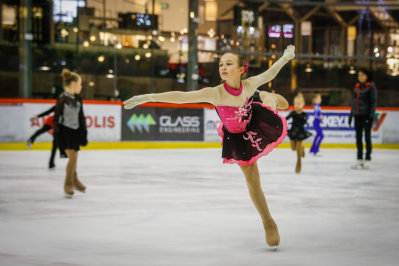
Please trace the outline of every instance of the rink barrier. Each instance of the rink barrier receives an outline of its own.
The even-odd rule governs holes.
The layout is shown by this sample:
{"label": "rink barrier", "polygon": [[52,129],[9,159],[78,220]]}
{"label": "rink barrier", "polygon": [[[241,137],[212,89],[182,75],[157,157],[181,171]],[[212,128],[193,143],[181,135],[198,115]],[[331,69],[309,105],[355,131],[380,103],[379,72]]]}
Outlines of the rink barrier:
{"label": "rink barrier", "polygon": [[[87,149],[141,149],[164,148],[207,148],[220,147],[220,138],[217,133],[217,129],[220,123],[220,119],[214,110],[214,106],[209,104],[187,104],[147,103],[130,110],[124,110],[122,102],[83,100],[90,145]],[[25,142],[29,136],[44,124],[45,116],[34,123],[29,122],[30,117],[42,112],[55,104],[56,100],[30,99],[0,99],[0,150],[16,149],[21,150],[25,149]],[[329,148],[353,148],[355,141],[353,127],[348,126],[350,107],[322,107],[325,118],[322,126],[325,134],[322,147]],[[372,131],[373,147],[396,148],[399,143],[399,108],[393,107],[377,108],[376,115],[379,121]],[[42,135],[37,139],[33,148],[42,146],[48,148],[45,143],[51,143],[52,137],[47,133]],[[314,133],[313,127],[312,122],[314,118],[312,106],[305,106],[305,110],[308,114],[308,123],[306,128]],[[285,110],[278,111],[281,116],[286,116],[295,107],[291,106]],[[305,145],[310,145],[314,138],[314,134],[305,141]],[[285,147],[288,141],[287,137],[281,147]],[[189,130],[185,131],[185,126],[189,124]]]}
{"label": "rink barrier", "polygon": [[[213,142],[114,142],[110,143],[106,142],[94,142],[89,144],[85,147],[81,147],[82,150],[91,150],[130,149],[134,150],[137,149],[183,149],[206,148],[217,148],[221,149],[221,144]],[[0,151],[7,151],[14,150],[19,151],[26,150],[26,142],[21,142],[17,143],[0,143]],[[356,149],[356,144],[336,144],[326,143],[321,145],[320,149]],[[52,142],[35,142],[30,150],[50,150],[52,147]],[[399,149],[399,144],[373,144],[373,149]],[[276,148],[290,149],[290,143],[282,143]],[[305,143],[305,148],[310,148],[312,143]]]}

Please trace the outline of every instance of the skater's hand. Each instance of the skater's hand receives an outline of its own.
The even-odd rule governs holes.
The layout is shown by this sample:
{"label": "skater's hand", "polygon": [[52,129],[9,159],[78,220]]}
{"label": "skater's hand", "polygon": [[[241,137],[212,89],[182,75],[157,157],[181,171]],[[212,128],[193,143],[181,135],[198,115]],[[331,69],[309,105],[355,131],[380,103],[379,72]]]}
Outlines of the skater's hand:
{"label": "skater's hand", "polygon": [[288,45],[284,52],[283,57],[287,59],[289,61],[293,59],[294,57],[295,59],[295,46],[293,45]]}
{"label": "skater's hand", "polygon": [[131,109],[139,105],[150,101],[150,97],[147,95],[137,95],[139,96],[134,96],[127,100],[123,102],[125,110],[126,109]]}
{"label": "skater's hand", "polygon": [[36,116],[31,117],[30,120],[31,122],[35,122],[38,118],[37,114]]}

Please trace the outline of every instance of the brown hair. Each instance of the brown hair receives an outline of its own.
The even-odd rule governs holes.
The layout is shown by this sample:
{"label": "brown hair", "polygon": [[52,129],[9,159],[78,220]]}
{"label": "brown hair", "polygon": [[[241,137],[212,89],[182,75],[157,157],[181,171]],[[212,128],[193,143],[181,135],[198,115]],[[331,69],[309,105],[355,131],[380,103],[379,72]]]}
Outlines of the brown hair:
{"label": "brown hair", "polygon": [[321,94],[319,93],[314,93],[312,96],[312,104],[316,99],[316,98],[320,96],[321,98]]}
{"label": "brown hair", "polygon": [[68,69],[63,69],[62,72],[63,82],[64,86],[68,86],[72,83],[70,82],[78,82],[80,78],[79,74],[72,72]]}

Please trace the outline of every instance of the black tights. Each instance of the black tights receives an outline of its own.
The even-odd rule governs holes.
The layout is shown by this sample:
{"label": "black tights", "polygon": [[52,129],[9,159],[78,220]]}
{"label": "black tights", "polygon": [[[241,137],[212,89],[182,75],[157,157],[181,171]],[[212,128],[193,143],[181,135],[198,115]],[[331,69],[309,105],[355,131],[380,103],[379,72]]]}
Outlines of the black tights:
{"label": "black tights", "polygon": [[356,133],[357,155],[357,159],[363,159],[363,144],[362,140],[363,134],[363,129],[365,132],[366,151],[366,155],[365,159],[367,160],[371,160],[372,145],[371,140],[371,136],[372,120],[370,117],[364,116],[355,116],[355,127]]}
{"label": "black tights", "polygon": [[[34,133],[29,139],[31,142],[33,144],[36,138],[40,135],[52,129],[52,127],[46,124],[45,125]],[[54,165],[54,159],[57,148],[57,142],[55,138],[53,138],[52,148],[51,153],[49,164],[52,165]],[[66,154],[64,150],[60,149],[59,149],[62,156],[66,157]]]}

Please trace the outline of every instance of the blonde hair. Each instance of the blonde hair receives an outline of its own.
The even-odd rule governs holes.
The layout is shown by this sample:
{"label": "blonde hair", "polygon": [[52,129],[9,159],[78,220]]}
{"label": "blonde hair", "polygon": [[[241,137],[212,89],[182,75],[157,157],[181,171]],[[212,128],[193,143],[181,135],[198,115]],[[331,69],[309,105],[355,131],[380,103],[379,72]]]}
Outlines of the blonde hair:
{"label": "blonde hair", "polygon": [[305,104],[305,99],[302,93],[299,92],[294,98],[294,100],[295,102],[295,99],[299,99],[300,100]]}
{"label": "blonde hair", "polygon": [[72,72],[68,69],[63,69],[61,75],[63,78],[63,82],[64,86],[68,86],[72,83],[70,82],[78,82],[80,78],[79,74]]}

